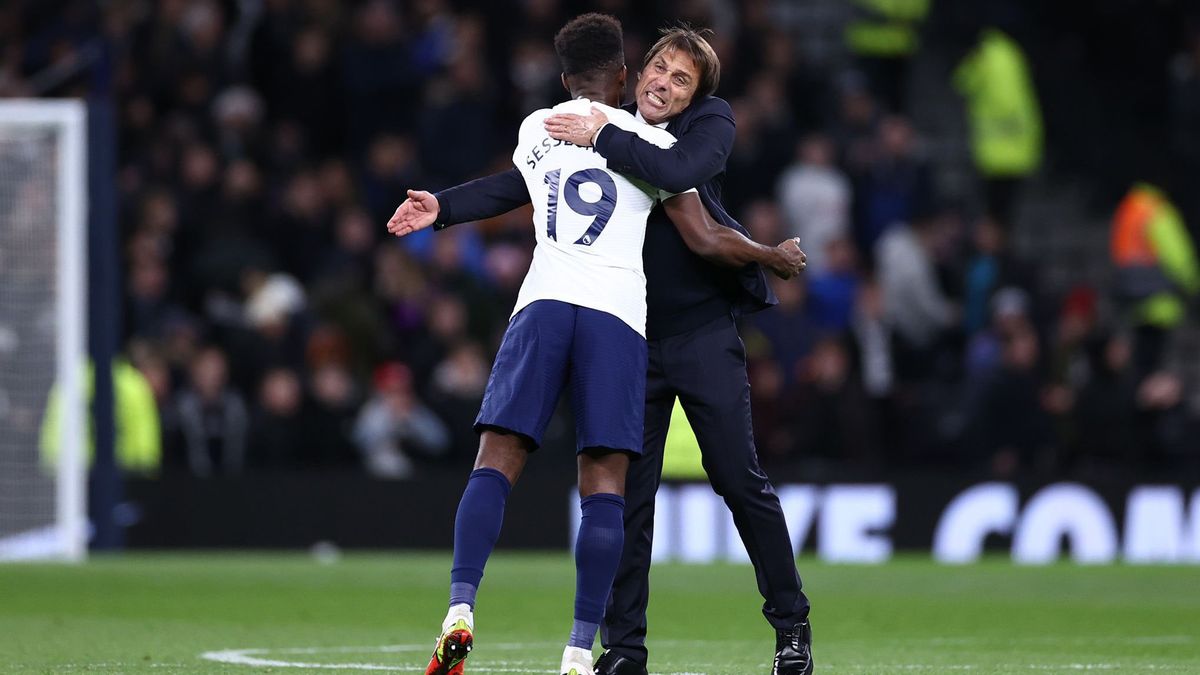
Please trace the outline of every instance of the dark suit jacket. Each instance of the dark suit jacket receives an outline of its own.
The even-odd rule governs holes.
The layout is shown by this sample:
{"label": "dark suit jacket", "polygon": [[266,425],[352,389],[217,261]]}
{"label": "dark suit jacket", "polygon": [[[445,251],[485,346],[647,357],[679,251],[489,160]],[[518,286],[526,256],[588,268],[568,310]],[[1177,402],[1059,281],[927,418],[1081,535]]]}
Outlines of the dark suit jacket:
{"label": "dark suit jacket", "polygon": [[[690,330],[721,314],[754,312],[777,303],[761,267],[753,263],[739,270],[717,266],[690,252],[660,206],[650,216],[643,255],[648,283],[648,337],[654,339]],[[730,106],[722,99],[710,96],[696,100],[668,124],[667,129],[679,140],[671,149],[662,149],[612,124],[605,127],[596,140],[596,151],[608,160],[609,169],[641,179],[670,192],[681,192],[694,187],[715,221],[749,236],[745,229],[726,212],[720,200],[725,165],[734,144],[735,125]],[[513,169],[437,193],[441,209],[438,227],[495,216],[531,201],[519,170]],[[624,108],[636,114],[634,104]]]}

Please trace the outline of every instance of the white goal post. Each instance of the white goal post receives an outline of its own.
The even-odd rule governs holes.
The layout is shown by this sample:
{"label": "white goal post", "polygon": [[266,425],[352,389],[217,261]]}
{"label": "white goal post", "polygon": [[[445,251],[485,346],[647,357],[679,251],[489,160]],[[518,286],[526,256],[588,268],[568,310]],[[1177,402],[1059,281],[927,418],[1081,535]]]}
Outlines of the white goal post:
{"label": "white goal post", "polygon": [[[86,107],[78,100],[0,100],[0,560],[31,559],[83,560],[87,553],[86,483],[88,430],[85,335],[87,322],[86,281],[87,202]],[[55,429],[44,428],[52,388],[57,409]]]}

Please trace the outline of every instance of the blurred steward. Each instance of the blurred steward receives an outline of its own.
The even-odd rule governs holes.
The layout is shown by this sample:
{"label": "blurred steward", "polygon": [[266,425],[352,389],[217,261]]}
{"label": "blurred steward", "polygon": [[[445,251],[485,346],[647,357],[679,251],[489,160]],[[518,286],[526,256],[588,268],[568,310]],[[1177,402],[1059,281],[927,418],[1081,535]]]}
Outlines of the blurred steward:
{"label": "blurred steward", "polygon": [[[146,475],[156,474],[161,464],[162,446],[159,416],[153,390],[145,377],[126,360],[119,358],[113,362],[112,370],[115,422],[114,454],[117,465],[125,472]],[[41,430],[40,446],[44,467],[51,468],[56,466],[60,445],[60,396],[57,385],[51,389]],[[89,467],[94,457],[94,427],[91,414],[91,405],[94,394],[94,367],[89,361],[84,377],[87,433],[86,455]]]}
{"label": "blurred steward", "polygon": [[1114,293],[1128,311],[1128,318],[1135,331],[1133,365],[1141,377],[1160,367],[1167,337],[1186,317],[1186,298],[1200,293],[1200,271],[1194,246],[1179,212],[1162,190],[1147,183],[1136,183],[1118,206],[1112,223],[1110,253],[1116,270]]}
{"label": "blurred steward", "polygon": [[1040,166],[1043,152],[1043,121],[1038,99],[1023,50],[1011,37],[996,28],[987,28],[981,32],[977,45],[958,65],[953,76],[955,86],[966,99],[974,162],[985,183],[988,212],[1006,227],[1011,227],[1013,207],[1021,180],[1029,176]]}

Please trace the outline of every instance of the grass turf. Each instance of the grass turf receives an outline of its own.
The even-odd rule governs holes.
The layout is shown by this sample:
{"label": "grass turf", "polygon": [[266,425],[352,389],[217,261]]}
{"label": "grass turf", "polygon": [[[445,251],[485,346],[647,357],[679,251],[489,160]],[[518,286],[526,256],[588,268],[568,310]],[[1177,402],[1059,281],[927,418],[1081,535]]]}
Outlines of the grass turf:
{"label": "grass turf", "polygon": [[[422,672],[445,607],[449,559],[443,554],[350,555],[331,565],[297,554],[141,554],[96,558],[82,566],[31,564],[0,565],[0,673],[197,673]],[[1000,559],[965,567],[941,567],[919,558],[902,558],[882,567],[828,566],[803,558],[799,564],[812,599],[817,673],[1070,673],[1085,670],[1140,673],[1200,673],[1200,569],[1173,567],[1016,567]],[[774,638],[758,611],[760,603],[750,567],[662,565],[653,570],[650,616],[651,672],[726,675],[769,673]],[[479,596],[477,644],[467,673],[554,673],[569,626],[574,569],[567,555],[499,553],[491,561]],[[206,652],[224,652],[221,657],[234,663],[205,660]]]}

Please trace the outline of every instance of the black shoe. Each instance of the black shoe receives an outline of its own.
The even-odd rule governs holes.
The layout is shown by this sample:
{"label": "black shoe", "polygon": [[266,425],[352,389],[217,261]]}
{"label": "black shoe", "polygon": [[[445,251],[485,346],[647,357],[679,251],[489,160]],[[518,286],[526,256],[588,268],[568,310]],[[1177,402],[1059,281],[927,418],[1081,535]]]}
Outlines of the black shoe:
{"label": "black shoe", "polygon": [[811,645],[812,637],[810,623],[806,620],[787,630],[777,630],[776,649],[772,675],[811,675],[813,671],[813,663],[811,653]]}
{"label": "black shoe", "polygon": [[595,664],[594,671],[596,675],[649,675],[646,666],[611,651],[605,651]]}

